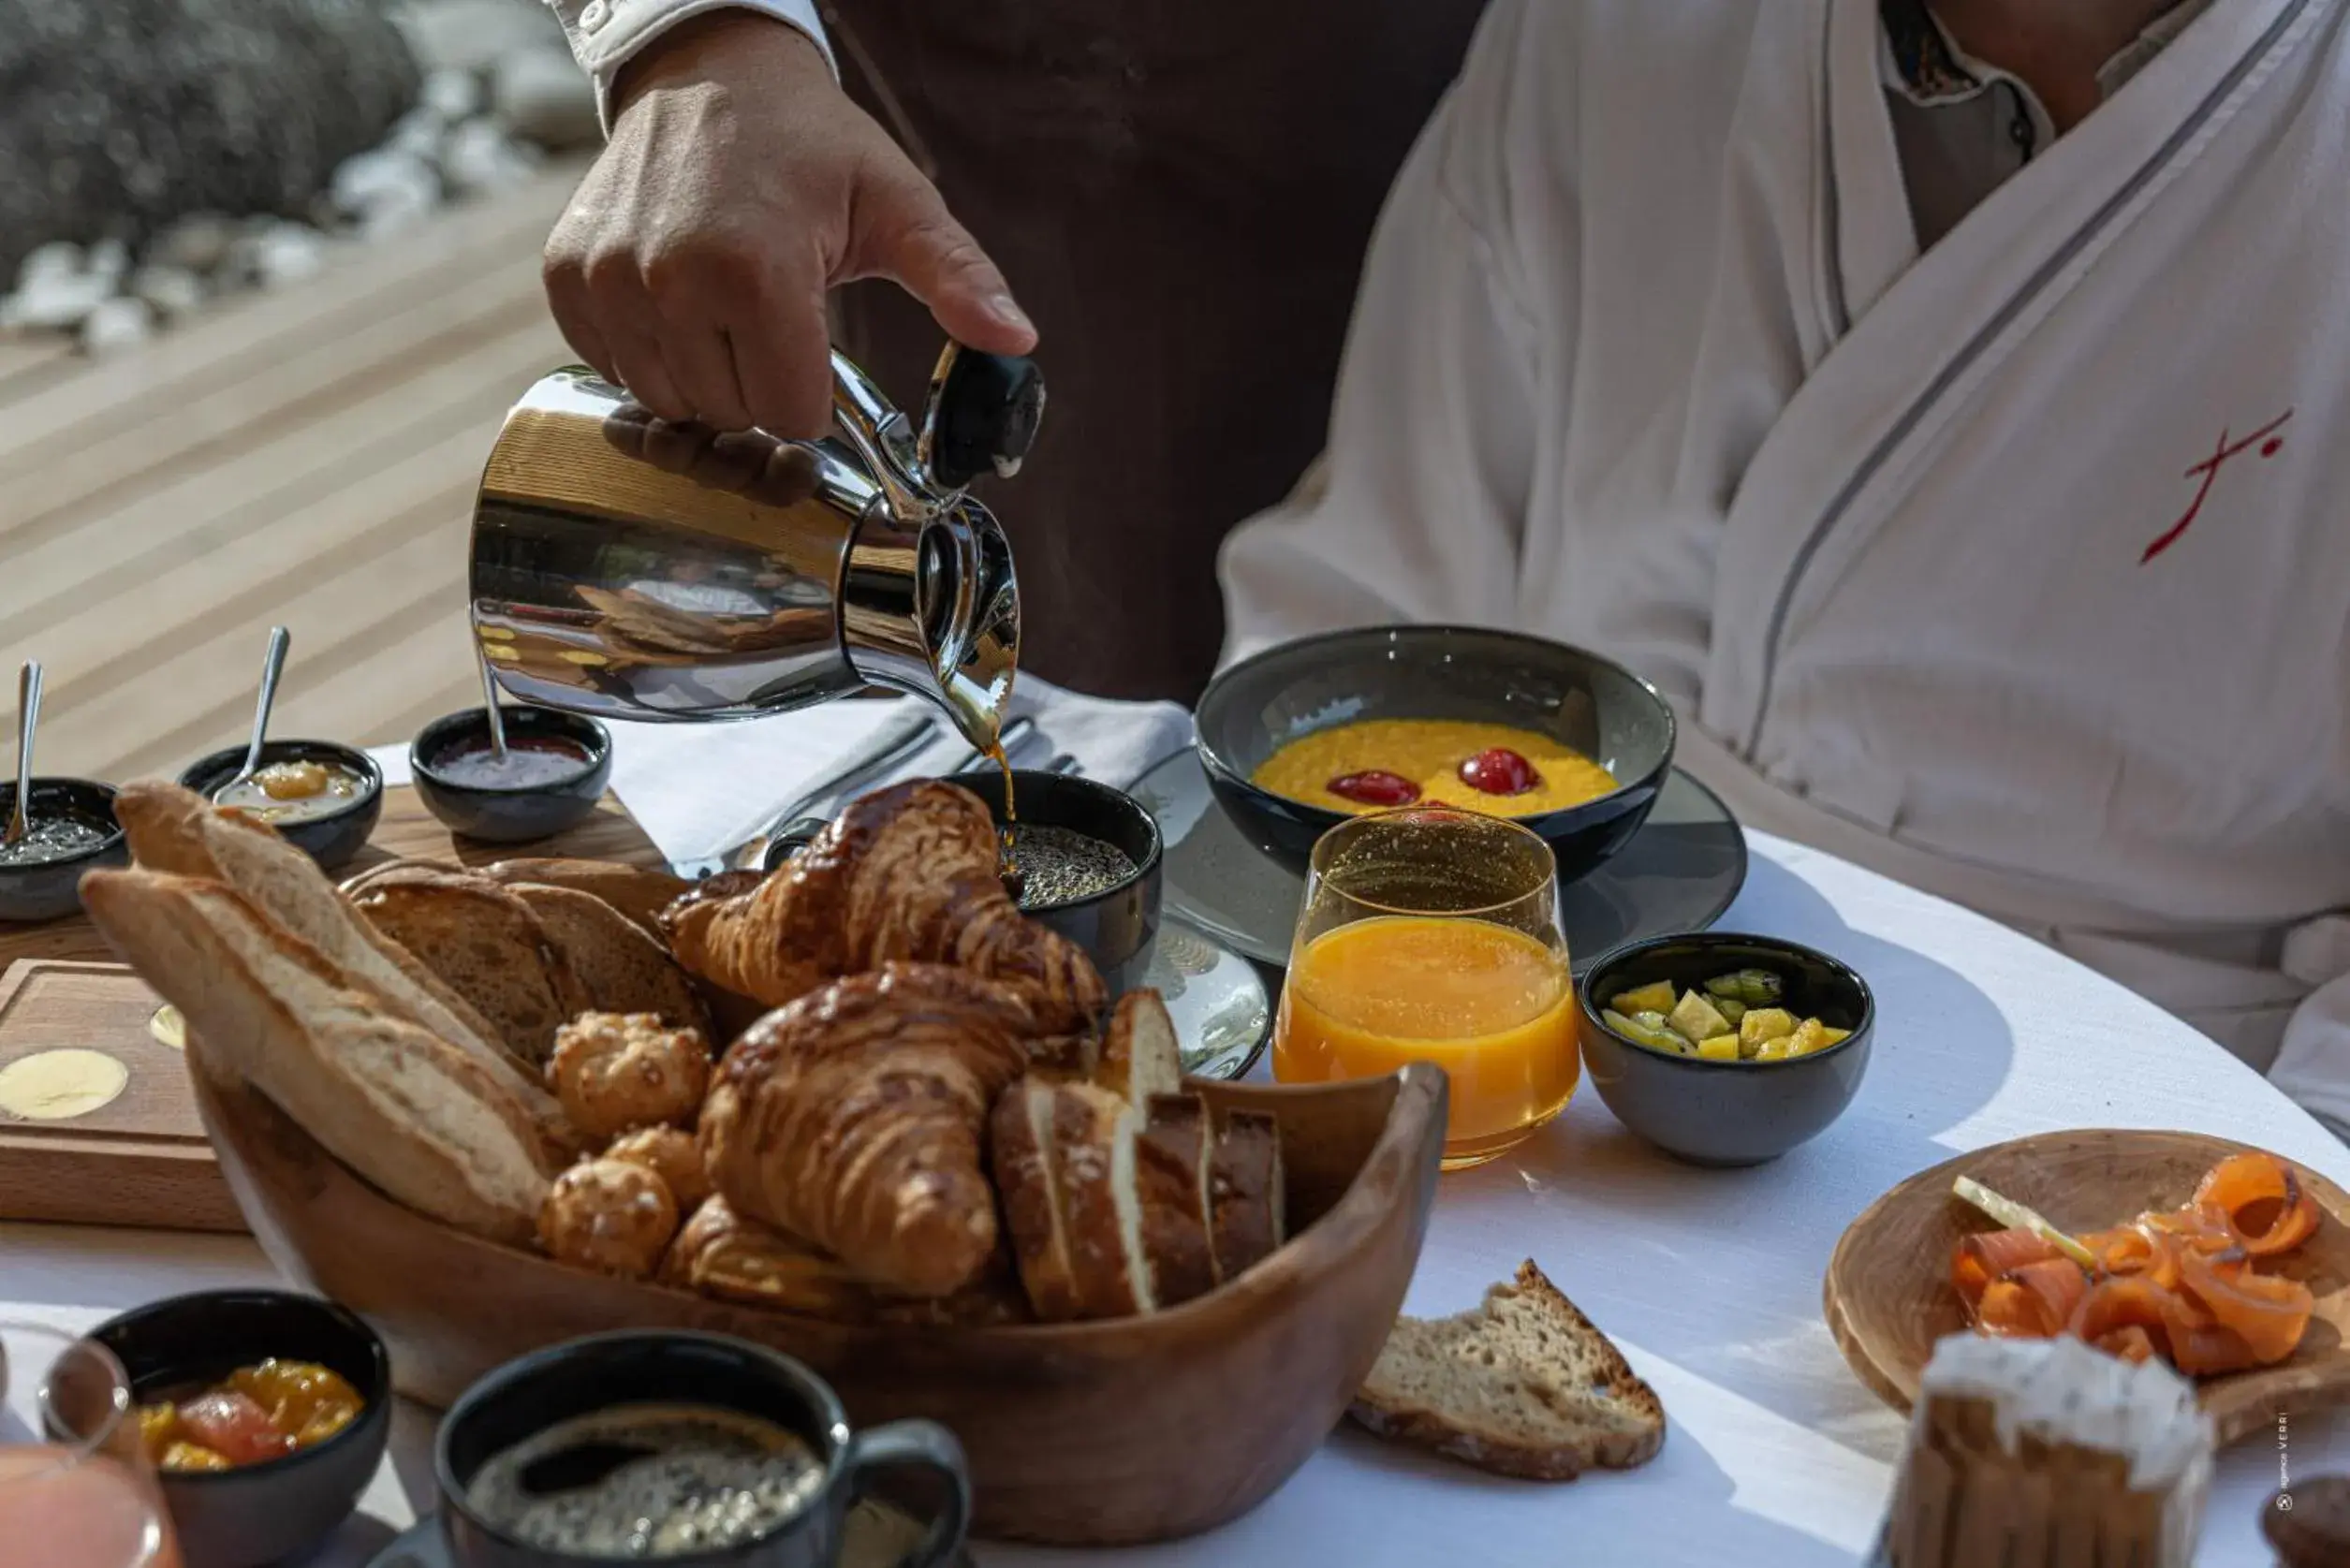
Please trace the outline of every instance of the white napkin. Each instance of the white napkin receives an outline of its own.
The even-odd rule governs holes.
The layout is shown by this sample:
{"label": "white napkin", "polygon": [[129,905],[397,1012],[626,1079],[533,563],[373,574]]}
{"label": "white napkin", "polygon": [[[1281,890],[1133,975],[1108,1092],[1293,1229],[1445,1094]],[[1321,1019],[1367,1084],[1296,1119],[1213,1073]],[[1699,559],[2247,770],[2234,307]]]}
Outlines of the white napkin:
{"label": "white napkin", "polygon": [[[845,700],[768,719],[734,724],[689,725],[615,724],[614,792],[666,857],[673,860],[714,855],[733,846],[749,828],[830,769],[838,760],[916,698]],[[1126,703],[1085,696],[1022,676],[1016,689],[1011,712],[1032,716],[1039,731],[1015,760],[1033,767],[1064,751],[1077,757],[1084,774],[1123,788],[1153,765],[1191,743],[1191,716],[1174,703]],[[908,778],[952,769],[968,758],[969,750],[940,715],[939,740],[903,763],[893,777]]]}

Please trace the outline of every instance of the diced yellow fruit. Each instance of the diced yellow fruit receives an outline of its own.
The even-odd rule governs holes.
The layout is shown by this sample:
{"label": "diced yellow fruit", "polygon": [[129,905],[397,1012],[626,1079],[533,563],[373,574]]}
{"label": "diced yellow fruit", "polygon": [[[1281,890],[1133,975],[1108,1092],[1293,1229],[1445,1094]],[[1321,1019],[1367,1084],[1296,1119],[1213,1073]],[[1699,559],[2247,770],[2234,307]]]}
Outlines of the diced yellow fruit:
{"label": "diced yellow fruit", "polygon": [[1635,1017],[1640,1012],[1651,1011],[1670,1016],[1677,1006],[1678,998],[1670,981],[1660,981],[1653,984],[1620,993],[1609,1003],[1613,1009],[1628,1017]]}
{"label": "diced yellow fruit", "polygon": [[176,1406],[169,1401],[138,1407],[137,1416],[142,1442],[152,1462],[159,1462],[177,1437],[178,1423]]}
{"label": "diced yellow fruit", "polygon": [[1792,1036],[1796,1029],[1796,1020],[1786,1010],[1779,1008],[1750,1008],[1740,1022],[1740,1037],[1742,1044],[1753,1046],[1768,1041]]}
{"label": "diced yellow fruit", "polygon": [[1800,1055],[1825,1048],[1828,1043],[1825,1037],[1825,1027],[1816,1018],[1805,1018],[1798,1027],[1789,1040],[1789,1055]]}
{"label": "diced yellow fruit", "polygon": [[1699,1041],[1698,1055],[1707,1060],[1738,1061],[1740,1055],[1740,1041],[1735,1033],[1726,1033]]}
{"label": "diced yellow fruit", "polygon": [[1670,1014],[1669,1022],[1690,1040],[1701,1042],[1713,1036],[1732,1033],[1732,1025],[1704,996],[1694,990],[1684,994]]}
{"label": "diced yellow fruit", "polygon": [[1800,1053],[1794,1048],[1792,1036],[1782,1036],[1762,1042],[1756,1048],[1754,1060],[1760,1062],[1767,1062],[1785,1060]]}
{"label": "diced yellow fruit", "polygon": [[159,1460],[160,1468],[169,1471],[223,1471],[231,1468],[227,1458],[217,1452],[185,1441],[173,1441]]}
{"label": "diced yellow fruit", "polygon": [[1833,1046],[1850,1037],[1851,1031],[1837,1028],[1830,1026],[1823,1026],[1822,1030],[1826,1045]]}

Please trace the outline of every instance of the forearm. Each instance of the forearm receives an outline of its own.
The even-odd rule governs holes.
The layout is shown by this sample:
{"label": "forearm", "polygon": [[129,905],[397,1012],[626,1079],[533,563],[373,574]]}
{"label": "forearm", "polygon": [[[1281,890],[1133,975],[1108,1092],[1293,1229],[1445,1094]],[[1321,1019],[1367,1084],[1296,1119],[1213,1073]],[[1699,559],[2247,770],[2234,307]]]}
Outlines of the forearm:
{"label": "forearm", "polygon": [[737,11],[771,17],[805,34],[832,65],[830,43],[817,14],[815,0],[547,0],[563,23],[576,59],[595,83],[603,125],[609,133],[619,104],[617,93],[624,69],[652,44],[683,23],[716,11]]}

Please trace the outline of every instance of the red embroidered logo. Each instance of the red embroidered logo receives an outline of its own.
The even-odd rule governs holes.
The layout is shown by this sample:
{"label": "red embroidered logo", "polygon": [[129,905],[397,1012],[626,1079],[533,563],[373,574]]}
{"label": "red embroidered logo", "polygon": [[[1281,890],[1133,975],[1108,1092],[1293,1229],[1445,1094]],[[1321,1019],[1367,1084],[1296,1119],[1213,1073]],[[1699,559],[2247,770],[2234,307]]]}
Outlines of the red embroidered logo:
{"label": "red embroidered logo", "polygon": [[2284,415],[2241,440],[2230,442],[2230,432],[2224,428],[2215,454],[2187,470],[2184,477],[2202,481],[2186,513],[2173,526],[2151,543],[2141,555],[2141,564],[2152,562],[2180,538],[2196,520],[2211,490],[2221,468],[2230,460],[2257,445],[2262,460],[2275,456],[2284,444],[2277,432],[2294,415],[2290,407]]}

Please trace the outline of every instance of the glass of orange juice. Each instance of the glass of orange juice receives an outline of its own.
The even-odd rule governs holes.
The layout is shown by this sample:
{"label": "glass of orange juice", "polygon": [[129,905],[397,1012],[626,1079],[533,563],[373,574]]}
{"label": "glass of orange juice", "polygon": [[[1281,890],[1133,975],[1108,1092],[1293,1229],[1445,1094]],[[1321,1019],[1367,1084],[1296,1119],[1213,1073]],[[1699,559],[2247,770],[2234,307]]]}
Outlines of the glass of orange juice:
{"label": "glass of orange juice", "polygon": [[128,1379],[118,1360],[100,1344],[40,1325],[0,1322],[0,1560],[12,1568],[181,1568],[153,1465],[140,1436]]}
{"label": "glass of orange juice", "polygon": [[1449,1075],[1449,1107],[1444,1166],[1456,1170],[1485,1163],[1523,1141],[1564,1108],[1580,1077],[1569,950],[1558,924],[1555,860],[1547,843],[1516,823],[1450,807],[1417,806],[1354,818],[1329,830],[1316,844],[1276,1023],[1272,1071],[1283,1082],[1316,1082],[1388,1074],[1409,1062],[1433,1062]]}

